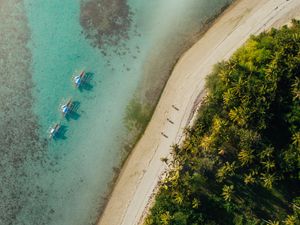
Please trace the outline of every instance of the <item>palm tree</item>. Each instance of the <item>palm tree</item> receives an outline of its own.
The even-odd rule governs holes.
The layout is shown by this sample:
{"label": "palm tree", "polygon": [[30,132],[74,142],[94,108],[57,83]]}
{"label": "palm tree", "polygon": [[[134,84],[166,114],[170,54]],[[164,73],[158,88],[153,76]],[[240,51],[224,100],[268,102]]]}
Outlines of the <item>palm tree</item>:
{"label": "palm tree", "polygon": [[179,153],[180,149],[179,145],[177,144],[173,144],[171,147],[171,148],[175,154]]}
{"label": "palm tree", "polygon": [[177,192],[174,194],[175,202],[180,205],[181,205],[183,201],[183,195],[181,193]]}
{"label": "palm tree", "polygon": [[275,168],[275,162],[270,160],[263,162],[262,163],[266,169],[267,171],[268,172],[273,169]]}
{"label": "palm tree", "polygon": [[279,221],[272,221],[268,220],[270,221],[264,221],[269,225],[280,225]]}
{"label": "palm tree", "polygon": [[234,100],[236,97],[236,93],[235,93],[233,88],[229,88],[226,92],[223,93],[223,100],[224,104],[228,106],[230,105],[229,103],[234,101]]}
{"label": "palm tree", "polygon": [[238,154],[238,158],[241,162],[242,167],[243,166],[249,164],[251,164],[253,162],[254,158],[253,152],[255,151],[252,150],[241,150]]}
{"label": "palm tree", "polygon": [[267,158],[268,159],[272,157],[274,150],[274,148],[269,146],[267,147],[259,153],[260,160],[261,158],[262,160]]}
{"label": "palm tree", "polygon": [[292,86],[293,100],[296,101],[296,100],[300,100],[300,79],[297,77],[296,76],[294,83],[293,82]]}
{"label": "palm tree", "polygon": [[237,95],[242,96],[243,94],[243,87],[245,87],[246,81],[240,76],[238,79],[238,80],[235,85],[235,93],[237,93]]}
{"label": "palm tree", "polygon": [[170,215],[169,211],[167,211],[163,213],[160,215],[161,224],[164,225],[168,225],[169,224],[171,219],[171,215]]}
{"label": "palm tree", "polygon": [[292,215],[288,215],[286,219],[283,221],[285,225],[296,225],[297,224],[297,220],[296,216]]}
{"label": "palm tree", "polygon": [[224,185],[223,189],[222,190],[222,195],[225,201],[231,201],[232,199],[233,191],[234,187],[233,185],[227,186],[229,185]]}
{"label": "palm tree", "polygon": [[213,141],[214,143],[214,138],[211,134],[210,136],[206,135],[202,138],[200,145],[205,151],[207,151],[211,148]]}
{"label": "palm tree", "polygon": [[245,175],[244,182],[246,184],[251,184],[255,183],[255,179],[254,174],[253,172],[250,173]]}
{"label": "palm tree", "polygon": [[275,174],[273,174],[263,173],[261,178],[263,182],[263,185],[267,188],[271,189],[273,187],[273,183],[274,183],[276,179],[275,178]]}
{"label": "palm tree", "polygon": [[194,198],[192,202],[192,208],[196,208],[195,209],[199,207],[200,203],[200,201],[198,199]]}
{"label": "palm tree", "polygon": [[219,182],[222,182],[225,178],[229,176],[233,176],[235,172],[236,166],[235,167],[235,162],[232,163],[226,162],[222,167],[218,169],[216,176],[217,176]]}
{"label": "palm tree", "polygon": [[300,132],[298,132],[294,134],[292,138],[293,141],[292,144],[297,147],[300,148]]}
{"label": "palm tree", "polygon": [[225,121],[220,118],[221,117],[215,116],[213,119],[213,124],[211,129],[214,134],[217,135],[218,135],[221,129],[224,125],[226,125]]}
{"label": "palm tree", "polygon": [[236,108],[235,106],[235,108],[230,110],[229,113],[229,117],[232,121],[237,123],[238,125],[243,126],[246,124],[247,120],[247,118],[245,110],[241,107]]}

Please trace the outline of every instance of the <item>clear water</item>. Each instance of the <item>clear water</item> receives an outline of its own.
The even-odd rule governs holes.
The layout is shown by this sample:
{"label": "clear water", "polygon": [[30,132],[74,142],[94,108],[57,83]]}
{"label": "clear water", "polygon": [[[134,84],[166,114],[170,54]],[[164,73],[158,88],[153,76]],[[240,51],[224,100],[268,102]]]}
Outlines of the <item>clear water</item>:
{"label": "clear water", "polygon": [[[128,31],[129,38],[120,41],[120,45],[100,47],[93,45],[93,41],[87,38],[84,30],[80,23],[80,10],[84,1],[76,0],[24,0],[20,3],[16,0],[0,0],[0,13],[10,12],[10,16],[5,17],[8,22],[0,25],[0,32],[17,32],[20,36],[15,43],[8,37],[0,41],[0,49],[14,44],[15,48],[6,50],[13,56],[0,55],[0,59],[4,60],[16,67],[20,67],[19,72],[12,81],[4,86],[0,86],[0,97],[10,101],[14,98],[25,99],[29,106],[16,102],[16,109],[21,105],[24,110],[14,110],[12,114],[13,121],[26,113],[26,119],[33,117],[28,124],[21,121],[15,125],[16,129],[11,131],[15,138],[24,137],[28,128],[33,129],[31,125],[36,124],[35,132],[38,137],[23,139],[24,143],[6,144],[12,154],[18,153],[22,159],[17,165],[7,159],[15,158],[4,150],[4,146],[0,147],[1,153],[9,155],[0,160],[0,166],[5,169],[0,172],[1,188],[0,197],[7,199],[0,204],[0,224],[53,225],[80,225],[95,224],[114,173],[114,167],[118,167],[123,156],[121,149],[128,133],[123,123],[126,107],[135,94],[138,87],[146,79],[144,71],[146,65],[151,67],[151,55],[159,56],[160,51],[166,52],[164,45],[175,49],[201,29],[201,24],[231,0],[131,0],[127,2],[132,13],[132,21]],[[71,79],[73,74],[83,69],[92,74],[89,87],[80,91],[74,88]],[[67,120],[62,117],[59,111],[59,105],[70,97],[80,105],[76,114]],[[48,140],[47,129],[56,122],[61,122],[65,131],[64,135],[55,140]],[[9,97],[5,92],[15,84],[25,84],[30,81],[34,87],[20,90]],[[6,129],[8,118],[3,104],[0,110],[0,130]],[[20,75],[25,67],[29,69],[26,77]],[[22,148],[29,148],[33,152],[27,151],[21,152]],[[28,31],[28,40],[21,35]],[[13,134],[22,128],[24,132],[20,134]],[[2,138],[7,137],[3,132]]]}

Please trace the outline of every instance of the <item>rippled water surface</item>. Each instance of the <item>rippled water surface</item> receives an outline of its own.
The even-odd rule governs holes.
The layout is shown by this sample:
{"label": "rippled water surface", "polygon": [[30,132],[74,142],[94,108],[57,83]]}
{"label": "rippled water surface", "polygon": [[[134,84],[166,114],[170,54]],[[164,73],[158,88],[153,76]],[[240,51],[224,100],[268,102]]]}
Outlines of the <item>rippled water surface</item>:
{"label": "rippled water surface", "polygon": [[[197,34],[205,21],[214,15],[231,0],[81,0],[0,0],[0,66],[1,70],[0,101],[0,225],[84,225],[95,224],[115,173],[121,161],[142,128],[156,102],[177,56]],[[89,74],[89,81],[78,91],[72,83],[72,76],[83,69]],[[71,98],[76,104],[76,110],[67,118],[63,118],[59,110],[60,104]],[[62,130],[55,140],[49,139],[48,130],[56,122],[61,123]]]}

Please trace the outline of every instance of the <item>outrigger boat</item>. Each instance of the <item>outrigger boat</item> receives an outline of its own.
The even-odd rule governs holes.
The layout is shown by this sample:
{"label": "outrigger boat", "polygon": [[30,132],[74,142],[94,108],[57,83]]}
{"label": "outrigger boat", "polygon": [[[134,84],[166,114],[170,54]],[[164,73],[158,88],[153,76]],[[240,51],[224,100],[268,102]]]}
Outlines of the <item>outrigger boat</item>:
{"label": "outrigger boat", "polygon": [[73,103],[71,98],[70,100],[67,101],[67,103],[62,105],[61,108],[61,113],[62,111],[63,116],[65,116],[72,111],[72,107]]}
{"label": "outrigger boat", "polygon": [[50,129],[49,134],[49,138],[54,138],[58,133],[61,126],[59,123],[57,123],[52,127]]}
{"label": "outrigger boat", "polygon": [[74,83],[77,88],[79,88],[83,81],[84,81],[85,73],[83,70],[80,74],[74,77]]}

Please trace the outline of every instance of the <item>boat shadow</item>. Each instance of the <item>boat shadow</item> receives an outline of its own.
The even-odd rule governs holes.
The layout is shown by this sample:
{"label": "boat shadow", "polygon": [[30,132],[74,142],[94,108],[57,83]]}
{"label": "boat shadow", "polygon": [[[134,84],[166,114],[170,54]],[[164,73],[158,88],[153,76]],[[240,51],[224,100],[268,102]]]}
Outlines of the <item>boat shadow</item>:
{"label": "boat shadow", "polygon": [[85,91],[92,91],[93,87],[93,85],[91,83],[92,79],[94,75],[94,73],[90,72],[86,72],[84,77],[84,81],[83,79],[81,86],[80,84],[79,90],[82,92]]}
{"label": "boat shadow", "polygon": [[72,106],[71,110],[65,117],[68,121],[73,120],[78,120],[80,118],[80,114],[78,112],[79,106],[80,108],[80,102],[78,101],[74,101],[72,102]]}
{"label": "boat shadow", "polygon": [[63,125],[61,125],[58,131],[53,138],[55,140],[61,140],[59,139],[63,140],[67,139],[66,135],[67,129],[68,131],[67,126]]}

